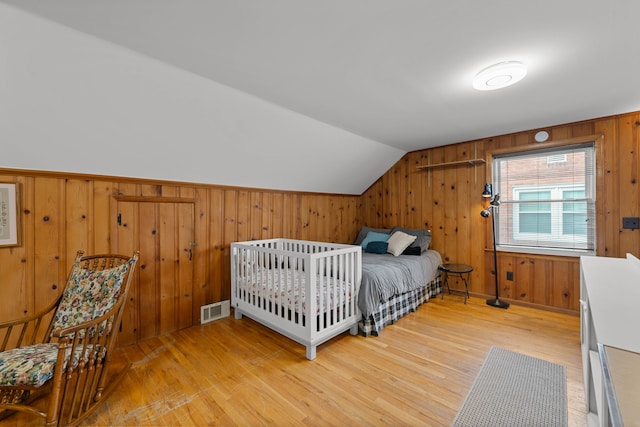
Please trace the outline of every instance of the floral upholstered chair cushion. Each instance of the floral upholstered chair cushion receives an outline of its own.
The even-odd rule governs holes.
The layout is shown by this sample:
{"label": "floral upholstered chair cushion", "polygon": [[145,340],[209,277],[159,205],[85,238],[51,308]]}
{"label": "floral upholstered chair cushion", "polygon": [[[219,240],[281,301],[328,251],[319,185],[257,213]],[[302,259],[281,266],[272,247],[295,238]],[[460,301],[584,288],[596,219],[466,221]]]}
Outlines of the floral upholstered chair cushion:
{"label": "floral upholstered chair cushion", "polygon": [[[104,315],[113,307],[121,292],[126,272],[132,260],[119,266],[103,270],[90,270],[82,268],[78,264],[74,265],[54,318],[53,330],[76,326]],[[58,350],[58,343],[42,343],[10,350],[0,353],[0,386],[22,386],[39,387],[52,378],[56,366]],[[76,347],[71,366],[76,367],[82,355],[84,344]],[[71,349],[68,348],[63,368],[65,372],[69,362]],[[87,354],[92,349],[92,345],[86,344]],[[80,338],[84,338],[84,330],[79,333]],[[101,325],[100,334],[104,331],[105,326]],[[94,354],[99,357],[104,357],[104,354]],[[93,336],[94,329],[88,333]]]}
{"label": "floral upholstered chair cushion", "polygon": [[102,270],[90,270],[82,268],[78,265],[74,265],[61,301],[55,315],[53,330],[71,327],[92,320],[105,314],[113,307],[121,291],[125,274],[130,262],[128,262],[114,268]]}
{"label": "floral upholstered chair cushion", "polygon": [[[43,343],[10,350],[0,353],[0,386],[23,386],[40,387],[47,381],[53,377],[58,351],[58,343]],[[76,367],[82,354],[82,347],[77,347],[75,353],[73,360],[73,366]],[[66,370],[66,366],[69,354],[72,349],[68,348],[63,370]]]}

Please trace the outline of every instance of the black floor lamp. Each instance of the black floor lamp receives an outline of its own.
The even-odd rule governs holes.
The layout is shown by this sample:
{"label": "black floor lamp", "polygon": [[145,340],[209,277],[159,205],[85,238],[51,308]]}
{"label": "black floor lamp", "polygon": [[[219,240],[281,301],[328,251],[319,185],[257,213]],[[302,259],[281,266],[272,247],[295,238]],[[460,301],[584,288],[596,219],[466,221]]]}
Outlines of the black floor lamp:
{"label": "black floor lamp", "polygon": [[495,217],[495,212],[500,204],[500,194],[493,195],[492,188],[492,184],[485,184],[485,187],[482,196],[486,198],[491,198],[489,206],[481,211],[481,216],[485,218],[492,217],[493,249],[494,266],[495,276],[495,298],[486,300],[487,305],[505,309],[509,307],[509,304],[499,299],[499,281],[497,257],[496,244]]}

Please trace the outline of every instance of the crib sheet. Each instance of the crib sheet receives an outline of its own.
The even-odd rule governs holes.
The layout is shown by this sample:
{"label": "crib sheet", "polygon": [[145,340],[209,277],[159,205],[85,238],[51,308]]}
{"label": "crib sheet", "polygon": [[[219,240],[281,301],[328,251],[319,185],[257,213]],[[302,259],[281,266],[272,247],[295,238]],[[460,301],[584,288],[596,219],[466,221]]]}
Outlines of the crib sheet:
{"label": "crib sheet", "polygon": [[[297,270],[261,269],[256,273],[238,282],[240,291],[249,292],[254,295],[286,308],[297,313],[307,313],[306,298],[306,274]],[[343,281],[328,276],[316,275],[316,315],[335,308],[336,300],[340,306],[352,297],[349,285]]]}

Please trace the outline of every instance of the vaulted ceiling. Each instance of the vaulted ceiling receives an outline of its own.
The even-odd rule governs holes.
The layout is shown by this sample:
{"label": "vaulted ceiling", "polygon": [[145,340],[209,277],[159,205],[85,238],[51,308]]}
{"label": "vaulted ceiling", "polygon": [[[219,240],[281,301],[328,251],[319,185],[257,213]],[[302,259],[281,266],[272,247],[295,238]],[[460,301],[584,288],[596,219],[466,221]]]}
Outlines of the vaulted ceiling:
{"label": "vaulted ceiling", "polygon": [[[133,0],[88,1],[84,0],[0,0],[5,3],[226,86],[329,125],[403,152],[632,111],[640,110],[640,57],[637,53],[639,4],[638,0],[543,0],[527,2],[502,0],[468,1],[381,0],[323,1],[273,0],[269,1]],[[523,82],[499,91],[475,91],[470,84],[474,74],[490,64],[510,60],[525,62],[529,72]]]}

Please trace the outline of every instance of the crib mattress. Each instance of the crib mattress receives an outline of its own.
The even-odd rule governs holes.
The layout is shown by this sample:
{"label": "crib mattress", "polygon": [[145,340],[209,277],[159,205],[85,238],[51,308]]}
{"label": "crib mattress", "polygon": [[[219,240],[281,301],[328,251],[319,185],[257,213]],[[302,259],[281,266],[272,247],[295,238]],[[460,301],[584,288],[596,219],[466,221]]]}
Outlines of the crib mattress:
{"label": "crib mattress", "polygon": [[[307,313],[306,294],[306,275],[294,270],[273,270],[267,269],[258,272],[250,276],[238,281],[238,289],[242,292],[247,292],[251,295],[259,297],[298,313]],[[333,309],[336,305],[341,306],[351,299],[352,295],[351,286],[343,280],[339,280],[332,277],[316,275],[316,315]]]}

